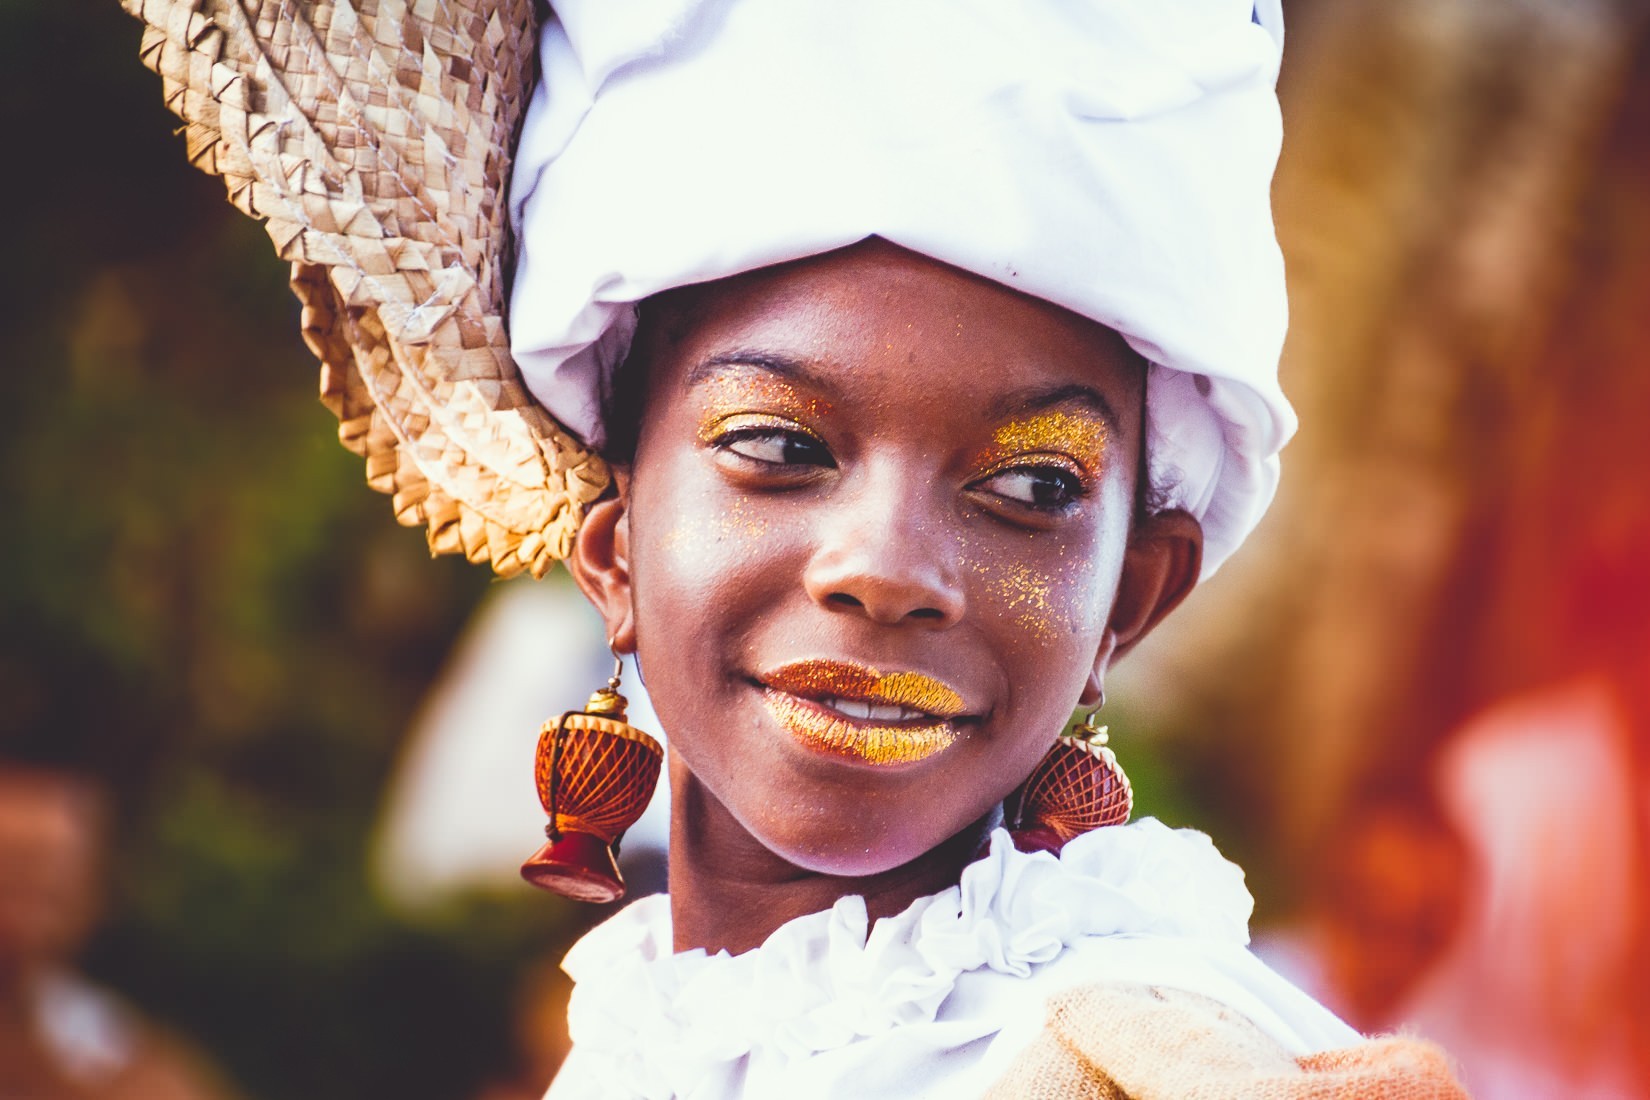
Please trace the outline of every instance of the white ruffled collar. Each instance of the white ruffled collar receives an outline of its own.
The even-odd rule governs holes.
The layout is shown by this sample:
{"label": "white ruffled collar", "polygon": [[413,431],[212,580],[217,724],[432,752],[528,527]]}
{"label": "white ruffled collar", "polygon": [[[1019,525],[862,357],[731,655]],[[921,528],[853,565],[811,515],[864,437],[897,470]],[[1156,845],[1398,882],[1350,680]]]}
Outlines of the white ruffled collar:
{"label": "white ruffled collar", "polygon": [[645,1096],[669,1095],[754,1051],[796,1059],[911,1023],[931,1021],[963,973],[984,968],[1022,978],[1082,937],[1127,934],[1181,936],[1246,944],[1252,903],[1239,868],[1222,858],[1206,835],[1145,818],[1126,826],[1099,829],[1071,841],[1060,855],[1020,852],[1001,828],[992,835],[988,853],[964,869],[959,885],[918,900],[900,914],[870,924],[862,897],[843,897],[830,909],[784,923],[759,948],[737,955],[696,950],[674,954],[668,894],[640,899],[582,938],[563,962],[576,984],[569,1010],[570,1033],[586,1069],[598,1071],[614,1088]]}

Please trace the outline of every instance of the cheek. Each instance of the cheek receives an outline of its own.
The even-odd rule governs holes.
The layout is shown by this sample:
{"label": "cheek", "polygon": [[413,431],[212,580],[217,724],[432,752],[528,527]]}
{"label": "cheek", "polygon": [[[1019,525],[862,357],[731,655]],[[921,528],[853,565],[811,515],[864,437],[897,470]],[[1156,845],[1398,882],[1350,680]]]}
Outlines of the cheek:
{"label": "cheek", "polygon": [[[756,549],[769,545],[770,523],[742,497],[728,495],[706,477],[690,452],[636,482],[633,488],[630,516],[630,546],[639,618],[658,618],[649,609],[672,613],[688,606],[709,610],[751,585],[753,566],[760,566]],[[676,623],[685,630],[693,624]]]}
{"label": "cheek", "polygon": [[769,535],[770,523],[741,497],[723,501],[693,500],[678,494],[668,499],[654,503],[644,514],[657,520],[646,532],[660,556],[685,568],[701,567],[705,555],[724,555],[743,552]]}
{"label": "cheek", "polygon": [[1068,720],[1079,699],[1103,641],[1122,568],[1127,529],[1114,509],[1095,513],[1095,522],[1063,530],[966,542],[963,555],[971,605],[1002,664],[1009,701],[1003,712],[1007,725],[1028,739],[1021,747],[1021,778]]}
{"label": "cheek", "polygon": [[740,575],[735,566],[742,558],[729,544],[743,535],[738,522],[703,506],[693,494],[676,491],[649,494],[644,483],[633,497],[630,531],[632,598],[636,624],[637,658],[651,702],[676,754],[695,752],[694,730],[719,728],[727,678],[723,657],[739,644],[741,626],[738,620]]}
{"label": "cheek", "polygon": [[1013,628],[1026,646],[1041,650],[1056,648],[1075,636],[1091,633],[1095,623],[1103,620],[1104,604],[1094,580],[1095,569],[1091,559],[1077,558],[1052,567],[1018,560],[995,566],[975,565],[985,600],[995,616]]}
{"label": "cheek", "polygon": [[1108,619],[1121,567],[1121,541],[1086,537],[1057,538],[1043,535],[1004,546],[967,546],[963,554],[972,600],[987,622],[995,624],[1005,645],[1052,659],[1068,648],[1084,651],[1073,655],[1087,667]]}
{"label": "cheek", "polygon": [[654,706],[667,727],[692,727],[703,715],[698,711],[725,703],[722,692],[734,684],[765,610],[781,605],[796,576],[789,531],[745,497],[725,491],[689,453],[634,483],[630,516],[630,550],[638,648]]}

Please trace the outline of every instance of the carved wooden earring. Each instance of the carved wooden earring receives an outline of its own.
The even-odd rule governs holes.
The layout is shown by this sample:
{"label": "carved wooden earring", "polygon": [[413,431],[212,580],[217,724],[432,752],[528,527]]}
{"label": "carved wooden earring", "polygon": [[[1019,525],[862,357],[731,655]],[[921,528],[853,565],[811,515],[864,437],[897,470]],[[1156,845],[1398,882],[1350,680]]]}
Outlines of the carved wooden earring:
{"label": "carved wooden earring", "polygon": [[1065,844],[1078,835],[1103,826],[1126,823],[1132,812],[1132,786],[1109,746],[1107,728],[1096,724],[1098,707],[1087,715],[1082,725],[1060,736],[1033,772],[1005,804],[1005,818],[1015,844],[1022,852],[1042,850],[1058,853]]}
{"label": "carved wooden earring", "polygon": [[664,751],[653,737],[625,723],[627,701],[618,691],[623,662],[615,655],[615,669],[606,686],[592,695],[584,711],[570,711],[544,725],[536,752],[535,775],[540,801],[549,819],[545,832],[549,840],[522,867],[522,876],[534,885],[580,901],[603,903],[621,899],[626,891],[615,860],[621,836],[645,811],[658,781]]}

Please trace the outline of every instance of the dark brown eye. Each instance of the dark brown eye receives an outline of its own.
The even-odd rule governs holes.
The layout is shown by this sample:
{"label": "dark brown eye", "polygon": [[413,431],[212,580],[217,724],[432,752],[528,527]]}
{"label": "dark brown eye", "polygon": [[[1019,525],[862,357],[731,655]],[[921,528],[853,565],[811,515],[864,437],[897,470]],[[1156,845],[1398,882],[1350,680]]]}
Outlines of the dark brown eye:
{"label": "dark brown eye", "polygon": [[823,442],[804,432],[772,427],[752,427],[728,432],[716,440],[716,446],[750,461],[779,466],[812,466],[835,467],[834,460]]}
{"label": "dark brown eye", "polygon": [[973,488],[996,495],[1019,505],[1041,511],[1060,511],[1069,507],[1084,495],[1084,486],[1076,475],[1062,468],[1045,466],[1019,466],[999,471],[975,483]]}

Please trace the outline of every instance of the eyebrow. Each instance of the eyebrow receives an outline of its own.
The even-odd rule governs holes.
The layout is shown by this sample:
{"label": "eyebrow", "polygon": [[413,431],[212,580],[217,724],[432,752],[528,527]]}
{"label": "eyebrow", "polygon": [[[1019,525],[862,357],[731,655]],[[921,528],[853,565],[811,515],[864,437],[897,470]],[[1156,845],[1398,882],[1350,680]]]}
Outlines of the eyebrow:
{"label": "eyebrow", "polygon": [[753,349],[741,349],[711,356],[695,364],[686,375],[683,384],[685,390],[708,381],[722,374],[747,370],[754,370],[776,375],[789,381],[818,390],[829,388],[804,362],[781,354]]}
{"label": "eyebrow", "polygon": [[[1102,420],[1108,431],[1115,434],[1120,430],[1121,419],[1105,395],[1099,390],[1083,384],[1067,384],[1048,388],[1029,388],[1012,392],[995,402],[988,411],[991,418],[1001,419],[1033,413],[1063,405],[1074,405],[1085,408]],[[725,373],[753,370],[772,374],[817,391],[829,389],[828,385],[802,361],[777,353],[753,349],[740,349],[711,356],[695,364],[686,375],[683,385],[685,391]]]}
{"label": "eyebrow", "polygon": [[1085,407],[1101,419],[1109,432],[1118,433],[1121,421],[1110,402],[1102,392],[1092,387],[1080,384],[1068,384],[1050,388],[1033,388],[1013,392],[996,402],[989,411],[993,418],[1000,419],[1032,413],[1063,405],[1074,405]]}

